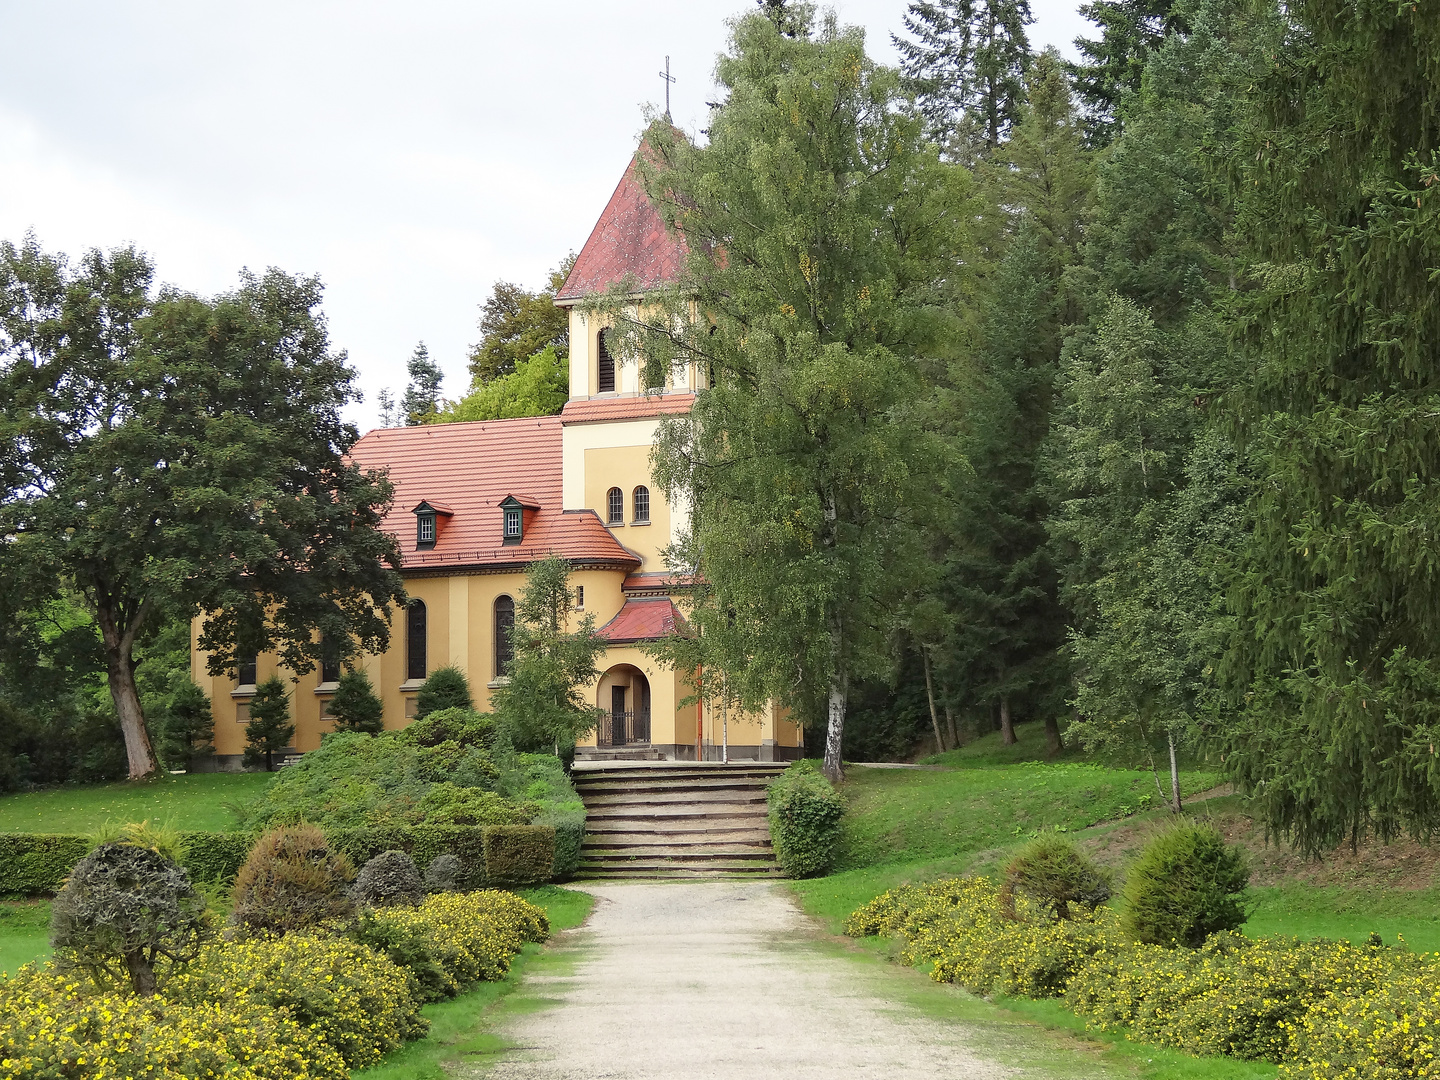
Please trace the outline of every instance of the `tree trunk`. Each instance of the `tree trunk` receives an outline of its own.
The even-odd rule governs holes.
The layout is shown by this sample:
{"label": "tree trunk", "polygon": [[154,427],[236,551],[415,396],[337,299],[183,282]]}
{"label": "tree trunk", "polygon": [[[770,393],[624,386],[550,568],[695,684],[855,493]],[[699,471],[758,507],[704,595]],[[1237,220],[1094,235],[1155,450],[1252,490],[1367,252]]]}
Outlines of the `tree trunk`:
{"label": "tree trunk", "polygon": [[1008,695],[1003,695],[1000,699],[1000,716],[1002,745],[1014,745],[1017,741],[1012,720]]}
{"label": "tree trunk", "polygon": [[95,611],[106,656],[108,686],[117,711],[127,751],[129,780],[149,778],[159,772],[159,766],[147,729],[134,676],[133,645],[143,614],[132,620],[132,626],[120,627],[114,611],[106,604],[97,604]]}
{"label": "tree trunk", "polygon": [[1173,732],[1167,733],[1168,739],[1172,797],[1172,810],[1176,813],[1182,812],[1182,804],[1179,781],[1175,739]]}
{"label": "tree trunk", "polygon": [[828,698],[828,722],[822,772],[834,783],[843,782],[842,740],[847,698],[847,682],[843,673],[837,672],[832,680]]}
{"label": "tree trunk", "polygon": [[926,685],[929,710],[936,743],[937,753],[942,753],[947,749],[940,724],[935,701],[928,649],[922,645],[920,648]]}
{"label": "tree trunk", "polygon": [[1058,724],[1058,719],[1052,715],[1047,715],[1045,722],[1045,732],[1047,744],[1047,752],[1049,757],[1055,757],[1064,750],[1064,744]]}
{"label": "tree trunk", "polygon": [[154,996],[158,987],[153,967],[142,951],[138,951],[126,953],[124,958],[134,991],[138,995],[144,997]]}
{"label": "tree trunk", "polygon": [[944,708],[950,742],[952,748],[958,748],[961,744],[955,718],[951,706],[947,703]]}

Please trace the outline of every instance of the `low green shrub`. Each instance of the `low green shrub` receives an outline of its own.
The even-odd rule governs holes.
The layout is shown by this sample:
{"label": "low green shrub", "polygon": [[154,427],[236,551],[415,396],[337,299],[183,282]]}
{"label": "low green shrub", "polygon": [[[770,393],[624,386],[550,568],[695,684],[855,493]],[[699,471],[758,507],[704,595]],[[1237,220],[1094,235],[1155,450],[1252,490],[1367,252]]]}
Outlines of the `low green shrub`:
{"label": "low green shrub", "polygon": [[999,894],[999,902],[1002,912],[1011,918],[1017,918],[1016,896],[1027,897],[1057,919],[1071,918],[1070,904],[1077,904],[1092,913],[1111,896],[1111,878],[1108,872],[1097,865],[1072,842],[1060,836],[1041,836],[1024,847],[1005,868]]}
{"label": "low green shrub", "polygon": [[1393,975],[1366,995],[1336,995],[1320,1000],[1296,1023],[1289,1027],[1293,1060],[1282,1065],[1280,1075],[1288,1080],[1398,1080],[1403,1077],[1430,1080],[1440,1076],[1440,964]]}
{"label": "low green shrub", "polygon": [[556,851],[556,832],[553,827],[541,825],[511,825],[486,828],[483,839],[486,876],[491,883],[510,885],[537,884],[550,880],[554,870]]}
{"label": "low green shrub", "polygon": [[458,857],[449,853],[435,856],[429,863],[424,873],[424,884],[432,892],[457,891],[459,876],[462,870],[462,865]]}
{"label": "low green shrub", "polygon": [[373,907],[396,905],[415,905],[425,897],[426,889],[414,859],[404,851],[388,850],[367,861],[357,875],[354,886],[354,895],[360,903]]}
{"label": "low green shrub", "polygon": [[73,866],[89,851],[91,844],[87,837],[68,835],[0,833],[0,897],[31,897],[52,895],[60,889]]}
{"label": "low green shrub", "polygon": [[492,715],[479,713],[468,707],[447,707],[430,713],[416,720],[394,736],[399,741],[421,747],[432,747],[451,742],[464,746],[487,749],[492,746],[495,734],[495,721]]}
{"label": "low green shrub", "polygon": [[104,989],[125,986],[144,997],[156,992],[159,981],[195,956],[212,925],[205,899],[195,891],[185,871],[157,850],[125,842],[102,843],[77,863],[54,901],[52,912],[52,942],[60,971],[81,970]]}
{"label": "low green shrub", "polygon": [[6,1080],[87,1080],[117,1077],[150,1077],[174,1080],[223,1077],[228,1080],[346,1080],[348,1074],[343,1057],[301,1021],[267,1004],[233,994],[223,1005],[208,1001],[182,1003],[162,996],[140,997],[125,993],[96,993],[89,981],[67,978],[49,969],[24,968],[15,978],[0,981],[0,1060]]}
{"label": "low green shrub", "polygon": [[283,1012],[314,1033],[352,1069],[372,1064],[407,1040],[424,1034],[428,1029],[406,971],[372,949],[351,940],[313,933],[293,933],[281,938],[257,938],[234,942],[217,942],[207,947],[185,973],[173,979],[166,995],[174,1001],[197,1006],[208,1003],[225,1010],[246,1003],[265,1005]]}
{"label": "low green shrub", "polygon": [[326,834],[335,849],[344,853],[357,864],[363,864],[386,850],[400,850],[410,855],[418,865],[427,865],[440,855],[454,855],[461,864],[456,876],[457,887],[463,889],[483,888],[486,883],[484,848],[484,831],[483,827],[422,824],[413,826],[392,826],[363,829],[327,829]]}
{"label": "low green shrub", "polygon": [[801,878],[823,874],[833,866],[839,851],[844,804],[839,795],[811,761],[801,759],[769,784],[767,790],[771,836],[777,860],[788,877]]}
{"label": "low green shrub", "polygon": [[501,792],[507,796],[540,807],[529,824],[554,827],[556,835],[553,880],[567,879],[578,869],[585,832],[586,816],[584,805],[558,757],[551,754],[520,754],[506,761],[501,783]]}
{"label": "low green shrub", "polygon": [[1193,948],[1200,946],[1211,933],[1239,928],[1247,918],[1241,901],[1250,877],[1241,848],[1228,846],[1214,825],[1203,823],[1181,823],[1166,830],[1149,843],[1129,870],[1124,888],[1126,932],[1136,940],[1159,945],[1178,944]]}
{"label": "low green shrub", "polygon": [[344,852],[332,850],[323,833],[313,825],[300,825],[271,830],[260,837],[236,878],[231,923],[249,932],[281,934],[304,929],[352,914],[355,905],[348,888],[356,875],[351,861]]}
{"label": "low green shrub", "polygon": [[193,881],[228,886],[233,882],[255,844],[256,835],[246,832],[181,832],[179,836],[179,863],[189,874]]}
{"label": "low green shrub", "polygon": [[543,910],[507,892],[485,891],[467,894],[447,893],[432,896],[416,908],[391,908],[369,913],[358,922],[354,932],[357,939],[385,953],[395,962],[409,969],[426,1001],[455,995],[477,981],[494,981],[505,977],[512,958],[526,942],[539,942],[548,938],[549,926]]}

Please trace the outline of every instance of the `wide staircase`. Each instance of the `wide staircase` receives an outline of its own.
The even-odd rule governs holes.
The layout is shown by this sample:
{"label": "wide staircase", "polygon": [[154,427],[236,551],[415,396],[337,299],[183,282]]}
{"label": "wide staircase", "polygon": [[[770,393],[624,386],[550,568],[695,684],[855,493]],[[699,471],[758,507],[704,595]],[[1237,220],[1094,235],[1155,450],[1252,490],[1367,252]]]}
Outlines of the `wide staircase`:
{"label": "wide staircase", "polygon": [[784,763],[577,762],[572,777],[587,810],[587,830],[578,877],[620,879],[691,878],[700,876],[753,877],[779,876],[770,839],[764,786],[787,767]]}

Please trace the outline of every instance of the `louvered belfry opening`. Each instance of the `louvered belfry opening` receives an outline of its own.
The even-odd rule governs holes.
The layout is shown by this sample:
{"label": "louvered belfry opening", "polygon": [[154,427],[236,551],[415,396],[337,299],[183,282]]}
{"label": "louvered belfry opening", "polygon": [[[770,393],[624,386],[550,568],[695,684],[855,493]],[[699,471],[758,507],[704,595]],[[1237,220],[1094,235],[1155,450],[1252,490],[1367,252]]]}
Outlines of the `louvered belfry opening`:
{"label": "louvered belfry opening", "polygon": [[601,393],[614,392],[616,388],[615,369],[615,362],[607,344],[608,330],[600,329],[598,336],[597,355],[598,369],[597,392]]}

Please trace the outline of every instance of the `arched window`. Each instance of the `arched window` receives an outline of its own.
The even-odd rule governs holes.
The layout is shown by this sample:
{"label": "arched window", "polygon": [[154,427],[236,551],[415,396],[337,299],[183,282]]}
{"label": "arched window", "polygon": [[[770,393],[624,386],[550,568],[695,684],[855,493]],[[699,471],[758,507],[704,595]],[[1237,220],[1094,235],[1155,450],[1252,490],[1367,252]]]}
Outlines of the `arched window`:
{"label": "arched window", "polygon": [[623,492],[616,486],[607,492],[607,524],[623,524],[624,518],[624,499]]}
{"label": "arched window", "polygon": [[407,681],[423,681],[427,675],[427,606],[420,600],[411,600],[407,610]]}
{"label": "arched window", "polygon": [[514,599],[507,595],[500,595],[494,603],[494,656],[494,675],[497,680],[508,675],[513,659],[513,647],[511,636],[515,619]]}
{"label": "arched window", "polygon": [[648,523],[650,519],[650,495],[647,487],[639,486],[634,489],[633,496],[633,510],[632,521],[638,523]]}
{"label": "arched window", "polygon": [[597,355],[598,369],[597,392],[601,393],[612,392],[616,389],[616,378],[615,361],[609,350],[607,342],[608,330],[602,329],[598,332],[597,345]]}

